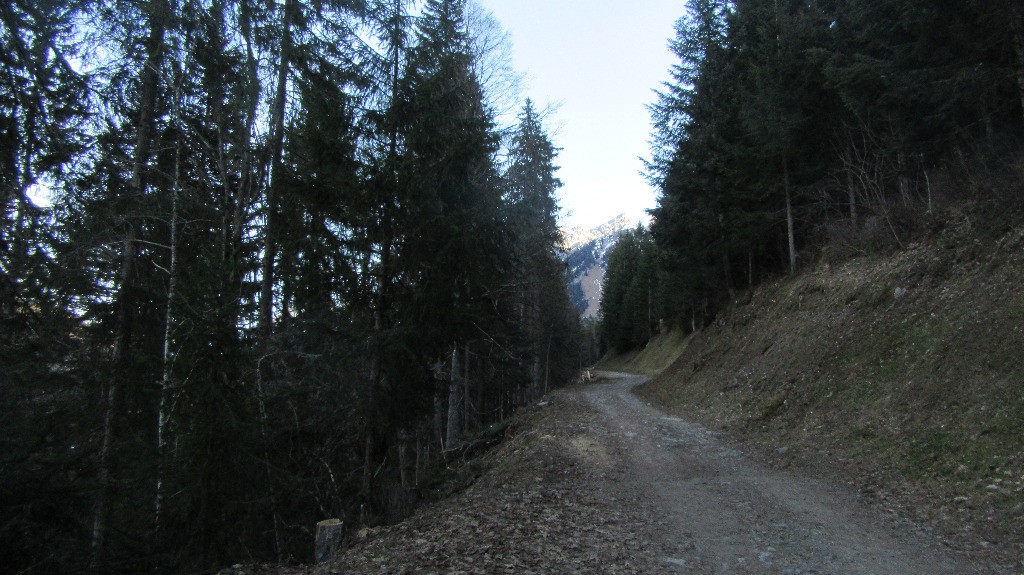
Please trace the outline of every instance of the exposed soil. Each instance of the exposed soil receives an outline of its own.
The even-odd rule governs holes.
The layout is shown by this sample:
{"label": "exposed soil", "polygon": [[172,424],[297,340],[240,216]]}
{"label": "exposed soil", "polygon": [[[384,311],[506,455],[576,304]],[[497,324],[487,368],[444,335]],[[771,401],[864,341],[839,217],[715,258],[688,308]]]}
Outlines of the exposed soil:
{"label": "exposed soil", "polygon": [[[555,392],[512,427],[505,443],[487,456],[489,470],[463,494],[426,506],[402,524],[354,533],[346,548],[333,562],[315,568],[280,570],[275,573],[425,574],[436,573],[514,573],[887,574],[957,574],[993,572],[982,566],[971,565],[913,524],[890,515],[843,486],[770,468],[736,449],[717,432],[658,411],[633,394],[631,389],[646,378],[606,373],[598,383]],[[230,573],[258,573],[240,567]]]}

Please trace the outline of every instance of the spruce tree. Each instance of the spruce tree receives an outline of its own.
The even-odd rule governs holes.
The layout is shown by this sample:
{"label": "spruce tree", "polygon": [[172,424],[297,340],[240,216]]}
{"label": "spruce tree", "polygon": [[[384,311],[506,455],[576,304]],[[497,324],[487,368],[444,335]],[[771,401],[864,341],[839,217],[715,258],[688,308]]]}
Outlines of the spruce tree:
{"label": "spruce tree", "polygon": [[481,89],[472,71],[472,60],[462,18],[463,3],[457,1],[427,2],[405,76],[400,107],[405,142],[402,173],[402,223],[403,241],[400,249],[405,279],[417,292],[415,299],[407,302],[423,331],[419,336],[440,346],[462,340],[472,333],[473,314],[478,310],[485,288],[502,270],[503,262],[497,257],[503,244],[502,204],[495,163],[498,141],[489,111],[484,106]]}
{"label": "spruce tree", "polygon": [[556,378],[565,376],[557,369],[552,370],[552,357],[560,357],[566,353],[567,333],[576,327],[576,321],[569,320],[564,266],[558,247],[561,237],[556,221],[557,209],[556,193],[562,184],[555,174],[557,167],[555,161],[558,151],[547,135],[532,101],[527,99],[512,133],[505,179],[506,195],[516,232],[516,250],[518,265],[515,272],[521,321],[528,341],[526,347],[530,365],[531,392],[538,395],[547,391],[553,370]]}
{"label": "spruce tree", "polygon": [[727,44],[729,4],[712,0],[696,0],[687,4],[687,14],[676,22],[676,35],[669,47],[680,60],[671,70],[672,79],[659,94],[657,103],[651,107],[654,132],[652,139],[652,158],[647,164],[648,177],[661,191],[652,232],[659,244],[672,289],[665,296],[679,315],[704,307],[707,301],[721,297],[719,292],[731,287],[731,273],[728,265],[731,249],[724,226],[738,222],[729,211],[736,193],[735,176],[730,167],[738,131],[738,83],[733,52]]}

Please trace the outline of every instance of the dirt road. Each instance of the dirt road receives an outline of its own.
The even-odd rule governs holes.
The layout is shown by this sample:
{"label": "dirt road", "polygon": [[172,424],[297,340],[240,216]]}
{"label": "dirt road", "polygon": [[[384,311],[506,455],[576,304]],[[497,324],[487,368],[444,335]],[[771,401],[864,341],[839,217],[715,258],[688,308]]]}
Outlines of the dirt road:
{"label": "dirt road", "polygon": [[962,562],[921,535],[909,524],[896,522],[859,502],[856,496],[838,487],[764,468],[723,443],[713,431],[663,414],[633,395],[629,389],[643,381],[642,377],[606,373],[606,382],[581,388],[579,392],[601,414],[593,428],[629,459],[622,480],[654,502],[662,541],[669,555],[662,559],[678,573],[853,574],[960,574],[985,572]]}
{"label": "dirt road", "polygon": [[730,447],[724,439],[709,429],[665,415],[630,393],[642,377],[606,374],[598,383],[555,391],[513,423],[502,446],[480,460],[452,464],[454,474],[484,468],[467,491],[426,506],[398,525],[359,531],[334,563],[308,572],[358,574],[629,574],[930,575],[1013,572],[969,565],[910,524],[878,511],[842,487],[769,469]]}

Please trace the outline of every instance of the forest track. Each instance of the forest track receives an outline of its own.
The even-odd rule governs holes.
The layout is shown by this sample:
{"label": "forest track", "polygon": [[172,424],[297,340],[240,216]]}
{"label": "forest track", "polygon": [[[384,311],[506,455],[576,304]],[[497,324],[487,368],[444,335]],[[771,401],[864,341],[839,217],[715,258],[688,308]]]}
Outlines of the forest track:
{"label": "forest track", "polygon": [[888,515],[858,499],[857,495],[845,488],[775,470],[755,462],[723,441],[719,433],[658,411],[632,393],[631,389],[649,378],[622,374],[604,374],[607,382],[580,389],[582,396],[601,413],[599,424],[607,430],[605,440],[615,443],[628,460],[626,480],[655,505],[661,540],[669,555],[663,559],[680,573],[795,574],[957,574],[986,572],[943,548],[910,523]]}
{"label": "forest track", "polygon": [[861,499],[847,487],[770,468],[734,448],[716,431],[663,414],[632,393],[646,377],[604,372],[596,383],[555,391],[513,423],[504,444],[486,456],[488,469],[466,492],[426,506],[402,523],[355,533],[336,561],[307,571],[283,570],[275,573],[418,574],[492,573],[582,574],[641,574],[924,575],[994,573],[969,563],[930,537],[927,532]]}

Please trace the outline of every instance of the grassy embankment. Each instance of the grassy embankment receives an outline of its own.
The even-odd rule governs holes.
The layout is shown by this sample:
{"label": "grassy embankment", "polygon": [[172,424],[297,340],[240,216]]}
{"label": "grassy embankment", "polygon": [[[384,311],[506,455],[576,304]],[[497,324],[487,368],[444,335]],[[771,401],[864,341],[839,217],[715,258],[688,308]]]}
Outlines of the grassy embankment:
{"label": "grassy embankment", "polygon": [[672,331],[656,335],[643,349],[623,354],[608,354],[598,362],[594,369],[605,371],[633,373],[654,376],[666,370],[675,362],[686,347],[693,336],[684,334],[679,331]]}

